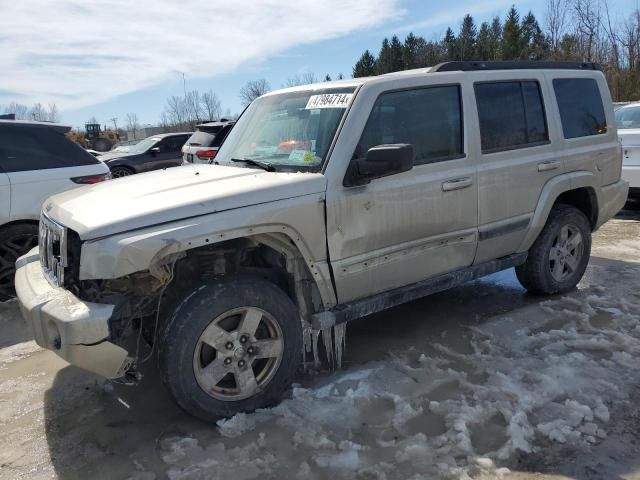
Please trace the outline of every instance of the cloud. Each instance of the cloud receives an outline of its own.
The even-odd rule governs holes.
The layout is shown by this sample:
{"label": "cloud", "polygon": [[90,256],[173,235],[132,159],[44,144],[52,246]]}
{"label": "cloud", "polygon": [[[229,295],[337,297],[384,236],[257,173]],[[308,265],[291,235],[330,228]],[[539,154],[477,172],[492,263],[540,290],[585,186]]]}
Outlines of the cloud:
{"label": "cloud", "polygon": [[0,70],[2,74],[2,88],[31,101],[56,102],[63,108],[77,108],[98,103],[122,94],[152,86],[184,72],[189,77],[207,77],[230,72],[244,64],[259,61],[293,47],[339,36],[380,25],[403,14],[396,0],[296,0],[291,2],[279,0],[132,0],[17,0],[3,2],[0,42]]}
{"label": "cloud", "polygon": [[[470,0],[457,2],[450,8],[446,10],[430,16],[427,19],[403,25],[398,31],[418,31],[435,27],[446,26],[452,28],[456,34],[462,20],[466,14],[475,15],[480,15],[493,12],[499,9],[505,9],[511,6],[515,0]],[[479,27],[479,21],[477,26]]]}

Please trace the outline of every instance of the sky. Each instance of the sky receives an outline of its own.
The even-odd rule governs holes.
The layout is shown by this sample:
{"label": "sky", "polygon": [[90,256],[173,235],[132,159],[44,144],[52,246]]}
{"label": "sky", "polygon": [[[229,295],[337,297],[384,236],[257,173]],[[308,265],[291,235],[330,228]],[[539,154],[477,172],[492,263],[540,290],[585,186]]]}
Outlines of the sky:
{"label": "sky", "polygon": [[[265,78],[273,89],[282,87],[289,77],[312,71],[320,79],[327,74],[333,77],[340,73],[350,78],[353,66],[366,48],[377,54],[383,37],[397,34],[402,38],[411,31],[428,39],[439,38],[450,25],[456,32],[464,15],[470,13],[478,25],[496,15],[502,18],[513,3],[522,14],[530,10],[543,22],[545,1],[537,0],[464,0],[444,2],[439,0],[183,0],[179,2],[166,0],[19,0],[0,0],[0,107],[14,101],[28,105],[56,103],[63,123],[79,127],[92,117],[105,124],[116,118],[119,126],[124,126],[126,113],[136,113],[141,124],[157,124],[168,97],[175,95],[182,96],[185,90],[214,91],[221,101],[223,111],[239,112],[242,108],[238,90],[249,80]],[[636,5],[635,0],[608,0],[615,18],[622,20]]]}

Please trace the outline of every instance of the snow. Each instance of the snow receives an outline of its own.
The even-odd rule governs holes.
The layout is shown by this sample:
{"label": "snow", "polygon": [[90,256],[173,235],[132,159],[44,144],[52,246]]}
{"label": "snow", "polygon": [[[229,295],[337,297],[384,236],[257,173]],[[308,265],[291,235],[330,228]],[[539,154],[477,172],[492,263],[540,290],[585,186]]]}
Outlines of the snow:
{"label": "snow", "polygon": [[[221,439],[233,439],[233,449],[218,441],[203,447],[190,437],[173,439],[164,448],[163,460],[171,467],[168,475],[170,479],[223,478],[232,471],[234,478],[259,478],[264,475],[291,476],[298,478],[362,478],[366,479],[423,478],[483,479],[503,478],[509,471],[501,467],[519,452],[536,452],[550,444],[582,446],[597,444],[606,438],[611,404],[625,401],[629,388],[640,380],[640,366],[636,360],[640,351],[640,306],[633,296],[623,302],[599,288],[528,306],[465,331],[467,344],[460,348],[460,332],[452,332],[425,352],[412,348],[383,360],[341,370],[294,388],[292,396],[275,407],[248,414],[242,413],[216,423]],[[332,342],[326,355],[340,364],[339,346],[344,346],[344,331],[326,332]],[[447,339],[457,334],[457,341]]]}

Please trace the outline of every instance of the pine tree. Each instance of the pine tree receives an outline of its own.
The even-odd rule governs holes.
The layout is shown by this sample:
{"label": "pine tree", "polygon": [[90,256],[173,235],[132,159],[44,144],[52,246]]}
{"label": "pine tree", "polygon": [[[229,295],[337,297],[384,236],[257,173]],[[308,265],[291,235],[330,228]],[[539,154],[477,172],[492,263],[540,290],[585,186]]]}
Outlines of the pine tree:
{"label": "pine tree", "polygon": [[458,60],[459,58],[457,54],[457,41],[452,29],[449,27],[446,31],[445,36],[443,40],[443,44],[447,59],[450,61],[454,60]]}
{"label": "pine tree", "polygon": [[417,61],[417,57],[420,40],[412,32],[407,35],[405,39],[403,47],[403,59],[404,69],[413,69],[418,67]]}
{"label": "pine tree", "polygon": [[498,60],[500,57],[500,49],[503,35],[503,31],[500,19],[498,16],[495,16],[491,24],[491,52],[489,60]]}
{"label": "pine tree", "polygon": [[386,38],[383,41],[376,65],[376,72],[379,74],[383,74],[403,70],[403,48],[401,43],[395,34],[390,41]]}
{"label": "pine tree", "polygon": [[549,44],[542,31],[533,13],[530,11],[523,19],[521,29],[522,34],[523,50],[521,54],[521,58],[531,60],[539,60],[545,57],[548,53],[550,48]]}
{"label": "pine tree", "polygon": [[353,78],[372,76],[376,74],[376,61],[375,57],[371,54],[369,50],[366,50],[355,65],[353,69]]}
{"label": "pine tree", "polygon": [[475,58],[476,52],[476,40],[477,30],[471,15],[467,14],[464,18],[462,23],[457,41],[460,60],[471,60]]}
{"label": "pine tree", "polygon": [[519,59],[521,56],[523,47],[522,34],[519,18],[519,14],[514,6],[512,6],[508,13],[506,20],[504,24],[501,45],[501,60],[512,60]]}
{"label": "pine tree", "polygon": [[491,60],[491,30],[490,26],[487,22],[483,22],[479,30],[477,37],[476,51],[478,59],[485,61]]}

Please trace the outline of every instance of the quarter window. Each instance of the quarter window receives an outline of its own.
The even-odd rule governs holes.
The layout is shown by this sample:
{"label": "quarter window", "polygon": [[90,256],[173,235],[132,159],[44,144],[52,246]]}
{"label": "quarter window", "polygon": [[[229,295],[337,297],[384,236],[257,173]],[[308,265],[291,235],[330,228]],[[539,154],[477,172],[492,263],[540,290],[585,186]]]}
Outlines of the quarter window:
{"label": "quarter window", "polygon": [[607,123],[601,96],[597,83],[594,79],[581,78],[583,79],[554,79],[553,84],[562,122],[563,132],[566,139],[603,134],[607,132]]}
{"label": "quarter window", "polygon": [[412,144],[416,154],[415,164],[418,165],[458,158],[464,155],[462,135],[462,111],[459,86],[439,86],[385,93],[377,98],[353,157],[364,158],[370,148],[380,145],[404,143]]}
{"label": "quarter window", "polygon": [[496,82],[478,83],[474,85],[479,118],[481,138],[482,152],[487,153],[527,147],[548,143],[548,132],[544,107],[539,85],[537,81],[510,81],[508,82]]}

